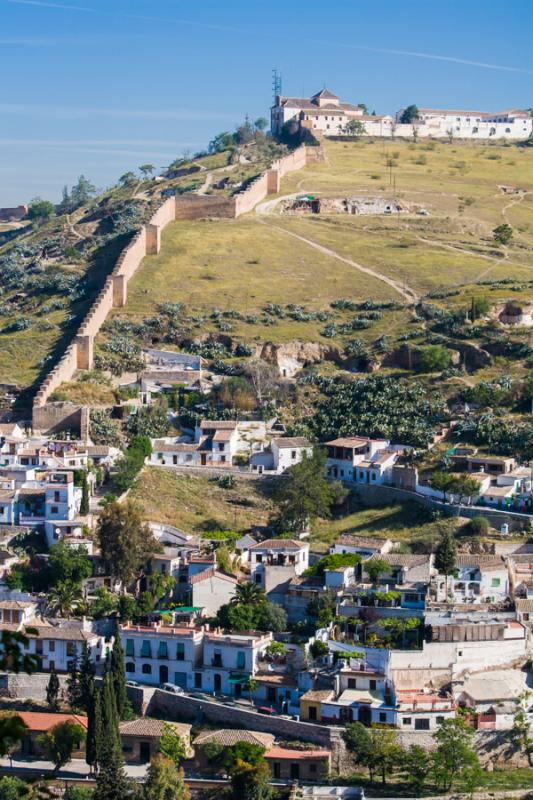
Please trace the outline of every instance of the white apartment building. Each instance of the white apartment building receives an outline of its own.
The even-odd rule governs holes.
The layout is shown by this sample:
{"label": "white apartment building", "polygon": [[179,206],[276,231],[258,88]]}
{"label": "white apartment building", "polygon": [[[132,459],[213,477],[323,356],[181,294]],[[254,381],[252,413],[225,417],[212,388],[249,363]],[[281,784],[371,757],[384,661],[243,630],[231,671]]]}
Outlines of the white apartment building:
{"label": "white apartment building", "polygon": [[260,634],[251,633],[227,634],[220,631],[209,631],[205,629],[164,625],[157,623],[152,626],[122,625],[120,631],[125,653],[125,668],[128,678],[147,684],[156,685],[168,682],[189,691],[200,690],[208,692],[239,696],[248,679],[257,671],[260,657],[272,639],[272,633]]}
{"label": "white apartment building", "polygon": [[92,630],[91,623],[74,621],[62,621],[58,624],[49,623],[45,625],[40,620],[37,622],[31,621],[31,628],[36,630],[36,635],[29,634],[29,645],[24,649],[26,653],[38,655],[40,665],[39,670],[47,672],[53,669],[57,672],[67,672],[71,663],[75,659],[80,660],[86,642],[92,663],[97,664],[106,660],[110,653],[112,645],[112,640]]}
{"label": "white apartment building", "polygon": [[249,552],[249,561],[251,573],[251,580],[260,586],[271,599],[282,603],[290,581],[296,576],[300,575],[309,567],[309,543],[291,539],[269,539],[251,546]]}

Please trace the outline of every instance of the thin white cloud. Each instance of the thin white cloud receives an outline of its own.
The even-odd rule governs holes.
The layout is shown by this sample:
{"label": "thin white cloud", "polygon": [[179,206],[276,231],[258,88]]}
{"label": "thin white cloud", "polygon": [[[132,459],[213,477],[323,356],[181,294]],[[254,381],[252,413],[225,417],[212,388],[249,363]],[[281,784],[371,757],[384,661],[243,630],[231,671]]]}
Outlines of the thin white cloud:
{"label": "thin white cloud", "polygon": [[36,6],[64,10],[71,10],[89,12],[96,12],[96,9],[87,7],[77,6],[47,2],[43,0],[6,0],[11,4]]}
{"label": "thin white cloud", "polygon": [[73,119],[104,117],[122,119],[170,120],[190,121],[233,120],[239,118],[239,114],[214,111],[198,111],[187,109],[129,109],[86,107],[57,106],[46,104],[24,104],[2,103],[0,107],[0,112],[6,114],[39,115],[49,117],[57,117]]}
{"label": "thin white cloud", "polygon": [[533,71],[522,67],[516,67],[477,61],[444,55],[413,51],[371,47],[369,46],[345,44],[336,42],[335,45],[344,49],[348,49],[383,54],[395,55],[425,59],[459,64],[500,71],[529,74],[533,74]]}

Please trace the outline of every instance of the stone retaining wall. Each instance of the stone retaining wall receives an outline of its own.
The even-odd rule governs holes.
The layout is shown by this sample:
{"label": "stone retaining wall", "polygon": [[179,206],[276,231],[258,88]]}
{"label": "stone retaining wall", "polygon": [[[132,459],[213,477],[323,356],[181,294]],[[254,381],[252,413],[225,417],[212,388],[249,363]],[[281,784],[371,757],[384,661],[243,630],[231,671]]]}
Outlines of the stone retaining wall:
{"label": "stone retaining wall", "polygon": [[71,380],[78,369],[92,369],[94,361],[94,344],[95,338],[112,308],[124,306],[127,300],[127,285],[146,255],[156,255],[161,249],[161,232],[168,223],[177,219],[198,219],[207,217],[224,218],[235,218],[252,210],[254,206],[269,194],[279,192],[281,177],[290,172],[306,166],[307,160],[316,161],[320,156],[319,148],[302,145],[291,154],[273,163],[270,169],[257,178],[242,192],[232,197],[223,197],[196,195],[175,196],[167,199],[123,250],[115,266],[63,356],[46,377],[35,396],[33,407],[33,427],[39,431],[42,416],[38,410],[44,408],[51,394],[64,382]]}

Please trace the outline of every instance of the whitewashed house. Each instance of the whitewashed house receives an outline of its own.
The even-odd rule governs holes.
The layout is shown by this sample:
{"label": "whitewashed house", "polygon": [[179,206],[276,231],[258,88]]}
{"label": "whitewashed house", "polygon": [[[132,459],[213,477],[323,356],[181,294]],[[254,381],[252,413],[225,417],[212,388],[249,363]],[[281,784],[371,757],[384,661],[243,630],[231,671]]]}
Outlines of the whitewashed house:
{"label": "whitewashed house", "polygon": [[330,552],[336,554],[352,553],[357,554],[363,557],[378,556],[388,553],[393,549],[393,541],[387,538],[358,536],[349,534],[342,534],[330,548]]}
{"label": "whitewashed house", "polygon": [[[456,558],[456,574],[448,576],[447,582],[448,592],[452,594],[456,603],[496,603],[504,601],[510,594],[508,566],[501,556],[468,554],[458,554]],[[437,578],[437,600],[446,600],[446,577],[440,574]]]}
{"label": "whitewashed house", "polygon": [[282,601],[291,579],[303,573],[309,567],[309,543],[291,539],[269,539],[250,547],[249,558],[252,581],[260,586],[272,600]]}
{"label": "whitewashed house", "polygon": [[390,441],[385,439],[375,440],[365,437],[342,437],[326,442],[326,469],[328,477],[338,480],[373,485],[387,484],[391,482],[392,470],[403,450],[401,446],[391,446]]}
{"label": "whitewashed house", "polygon": [[268,446],[263,449],[252,453],[250,460],[250,467],[252,471],[261,474],[265,472],[270,472],[276,474],[281,474],[291,467],[301,462],[304,457],[311,457],[313,450],[311,443],[304,437],[281,437],[277,438],[273,438]]}

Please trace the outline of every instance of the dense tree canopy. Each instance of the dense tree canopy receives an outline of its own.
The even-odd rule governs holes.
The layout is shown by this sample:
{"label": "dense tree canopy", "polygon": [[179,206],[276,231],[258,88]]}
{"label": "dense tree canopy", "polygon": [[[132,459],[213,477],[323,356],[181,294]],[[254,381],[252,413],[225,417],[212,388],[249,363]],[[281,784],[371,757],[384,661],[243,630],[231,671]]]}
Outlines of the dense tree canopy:
{"label": "dense tree canopy", "polygon": [[431,441],[436,423],[443,418],[445,409],[441,394],[419,382],[377,375],[348,382],[340,378],[319,379],[318,384],[325,397],[318,405],[311,426],[319,440],[324,441],[340,436],[367,435],[371,437],[384,437],[413,446],[426,446]]}
{"label": "dense tree canopy", "polygon": [[158,544],[154,538],[150,528],[144,521],[141,511],[134,502],[128,500],[124,503],[111,502],[103,510],[98,521],[97,534],[102,555],[108,566],[111,574],[119,578],[126,585],[137,575],[149,556],[158,550]]}

